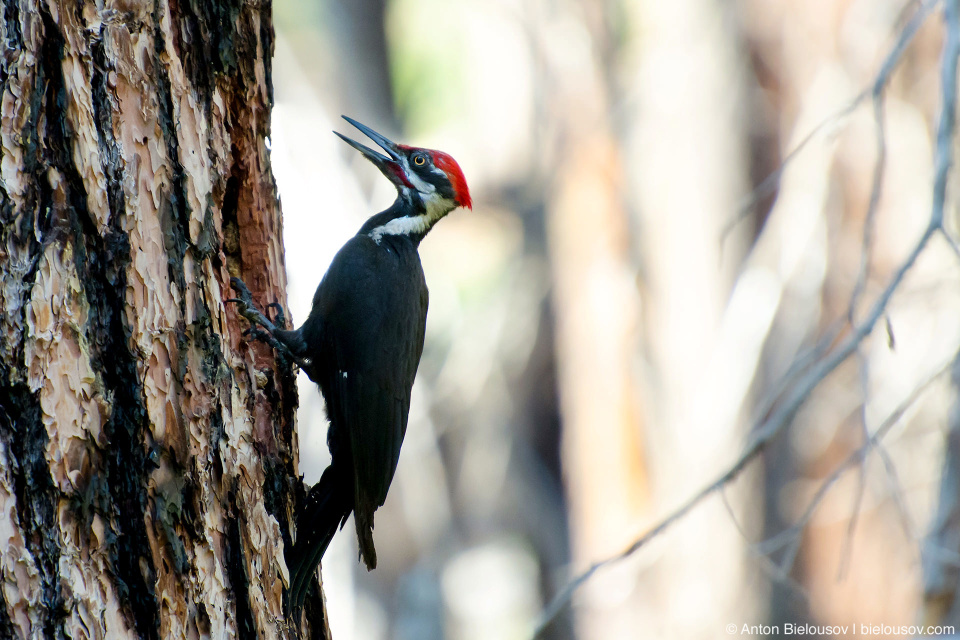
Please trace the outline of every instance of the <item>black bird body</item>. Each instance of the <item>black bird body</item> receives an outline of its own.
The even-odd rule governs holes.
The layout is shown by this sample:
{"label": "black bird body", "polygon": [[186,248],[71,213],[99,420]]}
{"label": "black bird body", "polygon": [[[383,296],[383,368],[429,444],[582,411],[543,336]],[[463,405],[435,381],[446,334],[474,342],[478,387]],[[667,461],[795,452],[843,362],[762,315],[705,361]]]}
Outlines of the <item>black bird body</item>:
{"label": "black bird body", "polygon": [[[328,433],[328,443],[332,451],[346,450],[354,452],[355,499],[358,506],[375,509],[383,504],[396,468],[401,444],[405,433],[412,388],[423,347],[428,305],[428,292],[416,245],[407,237],[390,237],[377,246],[367,235],[357,235],[346,244],[336,257],[317,291],[312,312],[304,327],[304,333],[317,332],[318,353],[307,353],[311,361],[330,363],[310,377],[321,387],[330,415],[331,427]],[[312,336],[306,338],[308,344],[314,342]]]}
{"label": "black bird body", "polygon": [[313,362],[323,364],[306,372],[320,386],[326,402],[329,421],[328,442],[334,465],[349,464],[353,467],[343,471],[353,476],[354,509],[362,554],[368,566],[376,566],[376,556],[372,544],[364,545],[373,524],[373,512],[383,504],[398,463],[400,449],[406,430],[412,387],[422,352],[428,304],[428,292],[415,241],[405,236],[387,236],[379,245],[361,231],[340,250],[316,292],[311,313],[303,327],[305,343],[318,346],[304,354]]}
{"label": "black bird body", "polygon": [[397,145],[373,131],[347,118],[388,152],[389,158],[349,139],[343,138],[373,162],[398,187],[398,197],[390,208],[370,218],[338,252],[317,289],[310,314],[302,326],[292,331],[278,328],[257,311],[243,283],[234,278],[242,314],[267,332],[257,330],[259,336],[296,361],[320,388],[325,398],[330,425],[327,439],[333,461],[313,487],[297,517],[297,541],[286,557],[291,576],[290,595],[294,608],[301,607],[315,569],[335,532],[353,511],[361,556],[369,570],[378,563],[373,541],[374,511],[383,505],[396,470],[407,423],[413,384],[423,348],[428,304],[428,292],[418,252],[419,243],[434,224],[456,206],[471,206],[470,196],[458,165],[446,153]]}

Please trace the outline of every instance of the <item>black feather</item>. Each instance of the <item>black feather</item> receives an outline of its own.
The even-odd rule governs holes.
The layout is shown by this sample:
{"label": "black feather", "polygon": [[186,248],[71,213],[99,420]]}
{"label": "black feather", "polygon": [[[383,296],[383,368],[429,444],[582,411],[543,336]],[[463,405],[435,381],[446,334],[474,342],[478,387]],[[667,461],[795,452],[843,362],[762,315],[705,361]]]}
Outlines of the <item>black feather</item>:
{"label": "black feather", "polygon": [[[303,572],[313,573],[328,543],[325,531],[334,532],[336,523],[353,510],[362,559],[370,570],[376,566],[376,553],[372,536],[375,510],[383,505],[396,470],[408,420],[411,392],[423,347],[428,301],[427,289],[417,249],[418,239],[401,235],[383,235],[378,243],[361,231],[338,252],[316,292],[310,316],[298,332],[299,340],[288,340],[304,346],[302,355],[314,363],[305,370],[323,391],[330,423],[328,441],[333,460],[324,477],[336,466],[336,480],[322,490],[342,492],[335,501],[324,494],[298,516],[298,539],[290,558],[294,600],[302,602],[305,592]],[[310,532],[311,543],[300,545],[300,529]],[[324,534],[314,541],[316,529],[323,529]]]}

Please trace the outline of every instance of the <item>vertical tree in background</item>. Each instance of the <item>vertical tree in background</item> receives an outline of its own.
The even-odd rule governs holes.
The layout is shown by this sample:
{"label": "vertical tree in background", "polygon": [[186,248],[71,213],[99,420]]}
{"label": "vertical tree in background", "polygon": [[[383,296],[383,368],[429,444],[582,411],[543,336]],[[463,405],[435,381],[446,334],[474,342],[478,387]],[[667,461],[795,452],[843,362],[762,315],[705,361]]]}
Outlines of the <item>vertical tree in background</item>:
{"label": "vertical tree in background", "polygon": [[[573,563],[579,568],[622,549],[648,516],[651,495],[644,446],[647,436],[643,403],[638,391],[640,383],[633,363],[640,339],[639,295],[636,289],[636,265],[632,263],[629,213],[624,205],[620,176],[624,171],[614,129],[608,118],[613,96],[606,70],[613,52],[608,44],[597,44],[590,54],[551,59],[550,101],[555,119],[547,120],[556,138],[555,165],[551,167],[555,181],[547,191],[547,223],[551,268],[554,285],[559,393],[564,416],[562,455],[568,499]],[[604,610],[603,615],[581,614],[577,628],[583,637],[619,637],[637,627],[641,610],[635,605],[636,592]],[[613,39],[609,8],[596,2],[562,3],[565,20],[581,20],[594,43],[610,43]]]}
{"label": "vertical tree in background", "polygon": [[[813,622],[838,625],[911,623],[948,624],[957,619],[955,580],[957,537],[956,410],[944,421],[947,393],[938,388],[957,356],[955,203],[948,187],[954,161],[960,2],[890,2],[881,20],[873,4],[831,3],[828,12],[788,0],[751,4],[735,16],[710,3],[635,3],[632,24],[644,27],[638,45],[623,48],[627,69],[636,70],[637,117],[628,125],[627,177],[642,239],[646,360],[652,372],[646,426],[654,500],[667,505],[692,495],[620,553],[579,575],[546,610],[541,629],[566,598],[596,573],[591,591],[584,587],[585,624],[606,626],[606,637],[644,627],[648,636],[714,637],[723,620],[763,618],[774,624]],[[931,522],[931,473],[946,444],[938,507]],[[761,224],[747,252],[736,246],[738,237],[752,213]],[[612,568],[670,529],[644,562]],[[765,179],[737,203],[748,170]],[[751,483],[752,461],[763,458],[763,485]],[[761,499],[739,504],[743,489]],[[916,525],[931,529],[922,547]],[[599,569],[609,571],[608,601]],[[750,428],[746,447],[737,443],[744,428]],[[648,623],[621,622],[629,614]]]}
{"label": "vertical tree in background", "polygon": [[[741,228],[722,241],[724,228],[748,184],[747,128],[744,117],[746,84],[733,7],[710,0],[686,0],[682,2],[637,2],[630,13],[633,26],[644,34],[637,45],[623,54],[637,89],[636,111],[628,126],[627,196],[634,212],[643,275],[645,356],[649,365],[646,387],[651,399],[649,446],[658,455],[650,461],[656,506],[676,505],[703,485],[705,470],[712,474],[740,448],[745,427],[739,413],[749,394],[752,355],[741,337],[753,331],[753,310],[739,314],[728,304],[747,241]],[[712,638],[726,618],[745,618],[750,587],[727,589],[729,585],[742,585],[748,573],[739,532],[728,524],[728,513],[719,502],[693,514],[673,532],[660,563],[637,602],[648,608],[646,616],[664,615],[670,621],[669,632],[688,638]],[[754,485],[749,480],[745,492],[731,491],[730,500],[739,504]]]}
{"label": "vertical tree in background", "polygon": [[[298,486],[293,418],[296,396],[290,371],[276,366],[268,352],[245,344],[236,314],[227,304],[229,275],[241,275],[260,301],[284,300],[285,286],[280,214],[266,143],[270,128],[272,32],[270,3],[153,2],[100,9],[95,3],[22,1],[6,3],[0,22],[2,102],[0,129],[0,309],[0,637],[295,637],[284,609],[285,559]],[[315,599],[306,612],[315,633],[323,633],[320,604]]]}
{"label": "vertical tree in background", "polygon": [[[565,417],[563,456],[570,506],[574,566],[582,567],[622,550],[663,504],[674,504],[698,485],[696,472],[738,445],[737,411],[705,386],[702,359],[719,334],[723,306],[741,250],[734,240],[722,256],[718,238],[738,195],[745,190],[744,137],[737,111],[742,101],[735,33],[723,29],[723,9],[714,3],[695,1],[670,3],[642,2],[615,10],[612,5],[571,4],[568,9],[589,28],[593,56],[555,74],[559,98],[549,102],[566,106],[565,118],[555,124],[562,140],[558,184],[548,210],[556,304],[560,390]],[[732,609],[722,585],[740,583],[743,571],[736,533],[715,526],[726,516],[721,507],[687,526],[660,574],[628,582],[624,572],[598,576],[590,600],[604,604],[579,611],[578,629],[584,637],[627,637],[664,614],[688,637],[711,637],[717,627],[716,618]],[[690,584],[710,582],[711,606],[698,606],[698,616],[684,615],[672,608],[690,608]],[[644,24],[643,45],[623,46],[613,35]],[[624,96],[612,67],[631,79],[636,96]],[[687,48],[686,33],[693,32],[698,48]],[[709,543],[701,544],[704,529],[714,532]],[[616,119],[636,104],[636,113]],[[650,367],[639,367],[641,353]]]}

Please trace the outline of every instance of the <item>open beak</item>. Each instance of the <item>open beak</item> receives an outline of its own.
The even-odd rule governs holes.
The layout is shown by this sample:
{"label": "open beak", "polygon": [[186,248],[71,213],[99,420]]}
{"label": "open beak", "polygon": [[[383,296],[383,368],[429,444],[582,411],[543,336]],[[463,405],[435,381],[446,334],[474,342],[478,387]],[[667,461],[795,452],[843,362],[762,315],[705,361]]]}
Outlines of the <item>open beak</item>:
{"label": "open beak", "polygon": [[348,144],[357,150],[367,159],[377,166],[385,176],[398,186],[404,186],[406,182],[403,178],[403,171],[400,162],[401,157],[399,146],[381,134],[345,115],[342,117],[376,143],[385,151],[387,156],[335,131],[333,132]]}

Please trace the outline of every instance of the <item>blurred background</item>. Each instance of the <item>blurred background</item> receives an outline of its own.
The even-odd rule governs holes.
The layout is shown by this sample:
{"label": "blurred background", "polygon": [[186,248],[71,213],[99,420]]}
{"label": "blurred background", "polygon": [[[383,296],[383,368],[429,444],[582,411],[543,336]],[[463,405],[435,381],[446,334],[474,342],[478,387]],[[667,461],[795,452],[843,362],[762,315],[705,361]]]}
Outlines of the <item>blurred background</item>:
{"label": "blurred background", "polygon": [[[386,504],[375,516],[379,569],[368,574],[358,562],[352,522],[335,538],[322,567],[335,640],[528,639],[545,604],[591,563],[615,555],[733,464],[762,420],[813,362],[863,318],[922,234],[930,218],[944,25],[941,6],[904,0],[356,0],[275,0],[275,97],[271,149],[283,207],[290,308],[298,325],[332,256],[369,215],[388,206],[396,193],[372,166],[330,133],[360,136],[338,116],[345,113],[403,143],[442,149],[457,158],[472,188],[474,211],[453,211],[420,246],[431,298],[427,337],[399,468]],[[638,552],[595,573],[541,636],[550,639],[689,638],[737,637],[743,624],[959,624],[955,601],[960,552],[960,416],[950,370],[960,343],[960,274],[956,252],[941,234],[930,240],[862,347],[821,382],[787,427],[743,473]],[[322,397],[301,373],[300,469],[310,484],[328,463]],[[881,137],[868,91],[904,30],[919,25],[916,36],[897,56],[881,108]],[[867,451],[864,443],[882,427],[885,438]],[[955,232],[956,212],[948,200],[948,227]]]}

